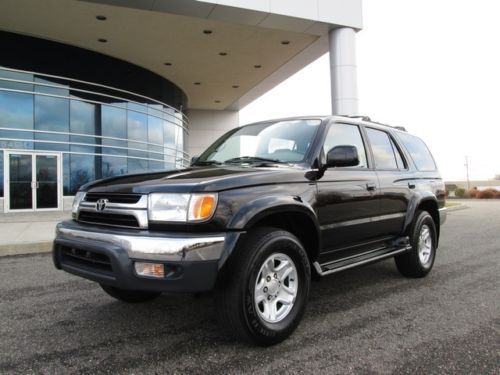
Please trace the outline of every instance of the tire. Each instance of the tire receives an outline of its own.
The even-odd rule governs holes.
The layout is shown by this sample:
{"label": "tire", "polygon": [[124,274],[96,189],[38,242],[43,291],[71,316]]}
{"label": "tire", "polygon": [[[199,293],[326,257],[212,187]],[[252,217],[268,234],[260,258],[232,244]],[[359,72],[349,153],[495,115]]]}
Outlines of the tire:
{"label": "tire", "polygon": [[398,271],[403,275],[407,277],[419,278],[424,277],[430,272],[433,266],[436,254],[437,234],[436,227],[433,219],[427,211],[417,211],[410,233],[410,244],[413,248],[408,252],[404,253],[395,257],[395,261]]}
{"label": "tire", "polygon": [[218,282],[215,293],[216,308],[219,320],[228,333],[237,339],[263,346],[269,346],[279,343],[291,335],[298,325],[304,313],[309,293],[311,270],[307,254],[299,240],[292,234],[286,231],[265,227],[250,231],[242,244],[237,248],[226,265]]}
{"label": "tire", "polygon": [[101,288],[109,295],[114,298],[124,302],[131,303],[139,303],[149,301],[155,299],[162,294],[159,292],[155,292],[141,291],[121,289],[116,287],[108,286],[109,285],[100,284]]}

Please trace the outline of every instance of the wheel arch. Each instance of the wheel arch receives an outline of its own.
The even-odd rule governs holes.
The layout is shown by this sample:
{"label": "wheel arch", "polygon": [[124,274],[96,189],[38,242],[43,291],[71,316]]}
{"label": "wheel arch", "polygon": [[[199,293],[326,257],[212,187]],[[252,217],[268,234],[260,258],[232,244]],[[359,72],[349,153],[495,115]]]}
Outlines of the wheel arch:
{"label": "wheel arch", "polygon": [[317,217],[312,207],[305,203],[299,197],[262,197],[247,204],[239,210],[240,215],[236,214],[228,227],[248,231],[260,227],[272,227],[288,231],[297,237],[301,242],[305,249],[312,264],[318,257],[321,244],[320,230]]}
{"label": "wheel arch", "polygon": [[421,210],[428,212],[431,216],[434,222],[436,229],[437,242],[439,243],[440,227],[440,219],[438,202],[436,197],[432,195],[427,196],[421,196],[420,199],[414,201],[409,207],[405,224],[405,233],[409,233],[412,224],[415,218],[416,213]]}

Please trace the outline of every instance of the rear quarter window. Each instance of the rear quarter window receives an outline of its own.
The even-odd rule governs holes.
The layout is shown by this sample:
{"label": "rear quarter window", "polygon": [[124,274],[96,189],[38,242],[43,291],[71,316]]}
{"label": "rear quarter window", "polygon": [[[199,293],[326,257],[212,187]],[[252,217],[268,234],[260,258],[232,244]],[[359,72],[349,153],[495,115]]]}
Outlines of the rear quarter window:
{"label": "rear quarter window", "polygon": [[397,133],[398,136],[408,151],[418,170],[421,171],[435,171],[437,168],[434,160],[428,148],[424,142],[420,138],[413,136],[409,134],[401,133]]}

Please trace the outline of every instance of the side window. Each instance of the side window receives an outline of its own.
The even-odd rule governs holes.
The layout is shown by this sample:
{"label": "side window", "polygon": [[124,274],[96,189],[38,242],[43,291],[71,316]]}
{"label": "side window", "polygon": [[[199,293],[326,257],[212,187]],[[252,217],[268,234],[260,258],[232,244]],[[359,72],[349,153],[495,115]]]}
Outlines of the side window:
{"label": "side window", "polygon": [[[396,155],[394,151],[392,141],[389,136],[386,132],[370,128],[366,128],[367,135],[370,142],[374,158],[375,164],[375,168],[380,169],[398,169],[398,164]],[[400,160],[402,156],[398,155]],[[404,165],[401,159],[400,162]]]}
{"label": "side window", "polygon": [[416,166],[418,170],[423,171],[433,171],[437,169],[436,165],[432,156],[429,150],[423,141],[417,137],[404,133],[398,133],[399,137],[408,151]]}
{"label": "side window", "polygon": [[402,155],[399,149],[392,138],[391,139],[391,144],[393,148],[394,153],[396,157],[396,161],[397,163],[398,169],[405,169],[407,168],[407,164],[406,164]]}
{"label": "side window", "polygon": [[357,125],[341,124],[332,124],[329,129],[323,147],[324,154],[326,155],[329,150],[337,146],[344,145],[348,145],[355,146],[357,149],[359,160],[360,161],[357,168],[367,168],[368,164],[367,163],[366,153],[359,127]]}

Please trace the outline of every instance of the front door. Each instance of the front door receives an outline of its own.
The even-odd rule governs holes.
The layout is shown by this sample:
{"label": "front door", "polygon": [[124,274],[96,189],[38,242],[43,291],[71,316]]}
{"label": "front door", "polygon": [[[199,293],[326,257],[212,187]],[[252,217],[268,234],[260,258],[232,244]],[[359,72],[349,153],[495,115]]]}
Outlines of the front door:
{"label": "front door", "polygon": [[322,237],[322,246],[319,263],[324,263],[354,255],[358,251],[356,244],[371,240],[377,236],[377,224],[373,222],[373,218],[379,214],[379,201],[377,194],[379,187],[378,179],[375,171],[369,167],[368,156],[361,132],[357,125],[334,123],[328,129],[323,148],[324,155],[332,148],[339,145],[351,145],[357,148],[359,159],[359,164],[353,167],[331,168],[327,169],[324,174],[318,181],[318,215]]}
{"label": "front door", "polygon": [[59,154],[17,152],[13,151],[6,153],[4,168],[5,201],[5,211],[29,211],[52,210],[59,210],[61,203],[60,185],[61,177],[61,172]]}

